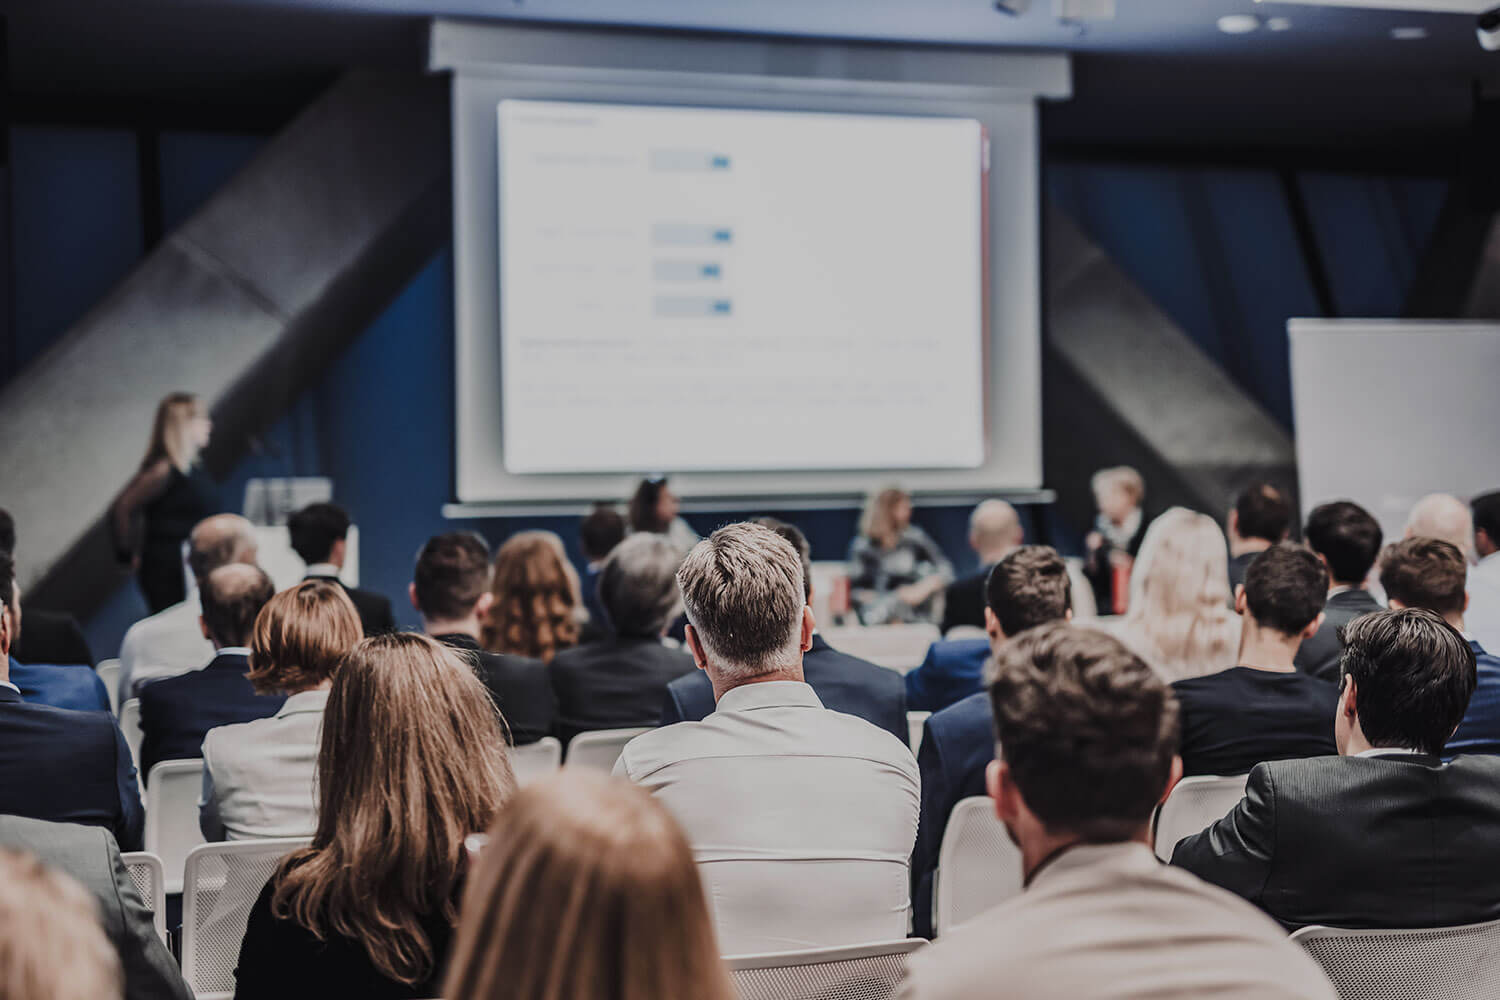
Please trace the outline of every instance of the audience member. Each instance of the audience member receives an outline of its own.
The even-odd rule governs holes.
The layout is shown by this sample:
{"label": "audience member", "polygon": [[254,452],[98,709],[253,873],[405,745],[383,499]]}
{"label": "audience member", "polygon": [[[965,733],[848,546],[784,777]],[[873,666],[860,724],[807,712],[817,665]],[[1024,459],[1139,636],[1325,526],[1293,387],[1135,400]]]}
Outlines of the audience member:
{"label": "audience member", "polygon": [[1468,504],[1449,494],[1433,493],[1421,498],[1410,511],[1404,532],[1404,538],[1424,537],[1440,539],[1453,545],[1464,557],[1466,566],[1473,561],[1474,539],[1474,523]]}
{"label": "audience member", "polygon": [[1259,481],[1239,493],[1227,517],[1227,533],[1229,544],[1229,577],[1231,594],[1243,583],[1250,563],[1262,552],[1288,538],[1293,524],[1293,510],[1286,496],[1272,484]]}
{"label": "audience member", "polygon": [[0,848],[0,995],[9,1000],[92,1000],[121,996],[122,976],[118,959],[100,927],[93,898],[72,878],[47,867],[34,856]]}
{"label": "audience member", "polygon": [[[84,663],[69,664],[36,663],[27,665],[12,654],[9,658],[9,682],[17,688],[26,702],[77,711],[110,711],[108,688],[91,667]],[[14,599],[12,633],[13,648],[29,630],[30,620],[23,615],[20,601],[21,597],[19,585],[15,585],[13,592]]]}
{"label": "audience member", "polygon": [[274,586],[264,572],[255,566],[229,565],[210,572],[199,590],[202,607],[202,629],[216,650],[214,658],[203,669],[149,683],[140,690],[140,717],[141,723],[140,766],[147,781],[155,764],[164,760],[201,758],[205,734],[213,728],[272,716],[282,708],[285,697],[260,694],[246,675],[250,667],[248,643],[258,614],[274,594]]}
{"label": "audience member", "polygon": [[318,758],[318,827],[311,846],[292,853],[268,882],[251,910],[236,969],[238,1000],[431,998],[438,995],[465,871],[464,839],[490,828],[515,787],[498,716],[473,671],[456,652],[423,635],[397,633],[361,640],[338,666],[326,708]]}
{"label": "audience member", "polygon": [[[811,648],[803,655],[803,677],[826,708],[865,719],[904,741],[909,739],[905,685],[899,673],[833,649],[819,633],[814,631]],[[663,726],[683,721],[700,721],[716,710],[713,685],[705,672],[694,669],[669,683],[661,720]],[[797,552],[802,564],[805,602],[812,606],[811,547],[802,532],[792,524],[764,516],[755,522],[780,534]]]}
{"label": "audience member", "polygon": [[[95,666],[95,659],[79,624],[72,615],[25,606],[23,610],[26,621],[26,635],[13,645],[12,657],[24,664],[85,664],[91,667]],[[7,510],[0,509],[0,550],[11,554],[14,560],[17,553],[17,542],[14,520]]]}
{"label": "audience member", "polygon": [[366,636],[393,632],[397,628],[389,599],[383,595],[345,584],[341,578],[347,556],[347,539],[351,521],[349,514],[335,503],[312,503],[291,515],[287,522],[291,545],[306,565],[305,579],[321,579],[334,582],[343,588],[358,612]]}
{"label": "audience member", "polygon": [[978,557],[980,569],[949,584],[944,593],[944,604],[940,631],[944,634],[959,626],[984,627],[985,585],[990,569],[1006,555],[1023,543],[1025,533],[1014,507],[1002,500],[990,499],[979,504],[971,514],[969,525],[969,545]]}
{"label": "audience member", "polygon": [[1332,723],[1339,690],[1333,683],[1298,672],[1293,663],[1299,645],[1318,630],[1329,579],[1324,564],[1305,548],[1283,541],[1256,556],[1237,591],[1235,609],[1243,621],[1237,666],[1209,675],[1181,680],[1171,685],[1181,707],[1181,757],[1186,775],[1239,775],[1264,761],[1336,754]]}
{"label": "audience member", "polygon": [[597,594],[598,577],[604,561],[627,534],[627,523],[613,504],[597,503],[580,524],[580,548],[588,564],[581,585],[584,605],[589,614],[587,641],[592,641],[606,635],[612,629]]}
{"label": "audience member", "polygon": [[1020,849],[1026,889],[1021,895],[960,927],[912,959],[902,996],[910,1000],[967,1000],[980,996],[1084,998],[1223,997],[1333,1000],[1334,991],[1310,957],[1261,915],[1228,894],[1159,864],[1150,848],[1150,815],[1178,778],[1176,707],[1168,688],[1146,663],[1106,634],[1055,622],[1027,632],[999,651],[991,695],[999,748],[986,780],[997,814]]}
{"label": "audience member", "polygon": [[1378,522],[1365,510],[1352,502],[1340,501],[1321,505],[1310,512],[1304,531],[1307,545],[1328,567],[1331,585],[1325,602],[1323,623],[1316,633],[1303,643],[1296,658],[1297,669],[1336,683],[1340,678],[1341,628],[1360,615],[1382,609],[1379,603],[1367,590],[1367,578],[1381,550],[1382,532]]}
{"label": "audience member", "polygon": [[362,637],[362,627],[354,604],[334,581],[309,579],[271,597],[254,620],[246,677],[256,695],[285,698],[275,715],[209,729],[203,739],[204,783],[200,807],[200,827],[208,841],[312,836],[316,828],[316,806],[313,787],[321,726],[336,665]]}
{"label": "audience member", "polygon": [[409,590],[412,603],[422,618],[423,632],[461,653],[473,665],[506,723],[514,746],[534,743],[552,732],[556,714],[556,700],[546,665],[538,659],[486,651],[480,646],[481,625],[492,605],[490,552],[484,539],[472,532],[452,532],[430,538],[419,553]]}
{"label": "audience member", "polygon": [[686,635],[695,665],[708,673],[718,700],[717,710],[700,722],[685,722],[646,733],[627,744],[615,768],[659,797],[682,824],[702,868],[723,952],[734,954],[854,944],[903,937],[907,928],[909,858],[917,824],[919,791],[916,763],[905,743],[864,720],[825,709],[802,673],[802,654],[811,647],[814,620],[805,600],[801,561],[792,545],[770,528],[744,522],[723,527],[693,549],[677,574],[690,623]]}
{"label": "audience member", "polygon": [[679,550],[680,556],[699,541],[699,536],[680,515],[680,500],[670,488],[666,476],[643,479],[628,504],[628,518],[630,531],[666,535]]}
{"label": "audience member", "polygon": [[557,734],[566,743],[582,731],[655,726],[660,719],[669,682],[694,671],[693,657],[663,637],[682,607],[675,576],[683,554],[665,535],[639,532],[623,541],[606,560],[599,577],[599,597],[615,631],[602,640],[558,653],[549,672],[558,703]]}
{"label": "audience member", "polygon": [[135,769],[126,740],[108,713],[70,711],[24,701],[18,688],[9,681],[9,651],[19,615],[13,560],[8,552],[0,552],[0,813],[60,822],[102,826],[112,831],[123,850],[142,849],[143,815]]}
{"label": "audience member", "polygon": [[582,611],[578,577],[565,553],[561,540],[551,531],[523,531],[512,536],[497,550],[492,576],[492,602],[483,620],[481,643],[486,650],[528,657],[550,663],[555,654],[577,644]]}
{"label": "audience member", "polygon": [[1471,503],[1474,527],[1473,542],[1478,561],[1468,572],[1469,604],[1465,618],[1473,637],[1488,649],[1500,650],[1500,490],[1475,497]]}
{"label": "audience member", "polygon": [[1142,507],[1145,496],[1145,484],[1139,472],[1127,465],[1099,470],[1092,478],[1091,487],[1098,512],[1094,527],[1085,538],[1085,575],[1092,587],[1096,606],[1104,614],[1121,614],[1125,609],[1133,563],[1141,547],[1146,526]]}
{"label": "audience member", "polygon": [[[994,756],[994,717],[978,670],[969,678],[973,693],[934,713],[926,720],[918,757],[921,780],[921,815],[912,868],[914,914],[918,934],[930,935],[930,909],[941,844],[952,810],[962,798],[985,794],[985,770]],[[1050,547],[1025,545],[999,561],[987,580],[985,622],[992,650],[998,652],[1009,640],[1041,624],[1070,620],[1073,591],[1064,560]]]}
{"label": "audience member", "polygon": [[904,676],[908,710],[936,712],[981,690],[983,669],[992,655],[991,641],[984,637],[941,639],[930,644],[921,664]]}
{"label": "audience member", "polygon": [[866,625],[932,621],[936,616],[936,599],[953,578],[952,567],[935,542],[912,522],[911,495],[898,488],[886,488],[868,497],[857,534],[849,549],[851,599],[860,620]]}
{"label": "audience member", "polygon": [[[150,680],[177,675],[200,668],[213,657],[213,645],[204,637],[200,621],[200,602],[195,595],[132,625],[126,633],[120,651],[119,700],[121,704],[135,696],[139,686]],[[249,521],[237,515],[223,514],[208,518],[194,527],[189,538],[188,563],[197,588],[201,588],[203,578],[219,567],[236,563],[255,565],[257,557],[257,544],[253,528]]]}
{"label": "audience member", "polygon": [[1343,679],[1335,730],[1340,756],[1262,763],[1251,771],[1244,799],[1223,820],[1177,844],[1172,863],[1257,904],[1289,928],[1314,924],[1354,928],[1451,926],[1500,919],[1500,881],[1492,864],[1500,843],[1500,758],[1467,754],[1445,764],[1439,756],[1464,714],[1475,685],[1475,654],[1459,633],[1431,611],[1407,609],[1367,613],[1344,626]]}
{"label": "audience member", "polygon": [[735,995],[720,957],[702,886],[689,845],[668,811],[628,783],[569,768],[557,777],[520,791],[492,830],[467,887],[444,995],[450,1000],[732,1000]]}
{"label": "audience member", "polygon": [[[72,877],[94,898],[90,918],[101,926],[109,946],[123,972],[124,1000],[191,1000],[193,994],[183,979],[175,960],[155,930],[152,913],[140,897],[113,838],[105,830],[72,824],[48,822],[14,816],[0,816],[0,845],[34,855],[51,867]],[[8,921],[0,921],[8,928],[0,931],[0,940],[10,941],[17,929]],[[0,985],[0,994],[9,1000],[18,995]],[[0,884],[10,884],[14,879],[0,876]],[[119,997],[118,989],[106,995]],[[105,994],[89,994],[89,1000]]]}

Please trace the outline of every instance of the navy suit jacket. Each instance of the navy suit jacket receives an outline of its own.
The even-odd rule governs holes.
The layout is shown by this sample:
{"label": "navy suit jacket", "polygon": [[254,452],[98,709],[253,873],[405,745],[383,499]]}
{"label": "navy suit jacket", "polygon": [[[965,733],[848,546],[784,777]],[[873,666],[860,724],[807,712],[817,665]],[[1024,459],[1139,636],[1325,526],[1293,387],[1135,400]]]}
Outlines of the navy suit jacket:
{"label": "navy suit jacket", "polygon": [[1449,759],[1458,754],[1483,754],[1500,755],[1500,658],[1488,653],[1477,641],[1469,640],[1476,657],[1477,671],[1477,684],[1462,722],[1445,747],[1444,758]]}
{"label": "navy suit jacket", "polygon": [[995,743],[993,716],[988,693],[980,692],[969,696],[927,718],[918,756],[921,782],[921,802],[918,833],[913,854],[912,874],[915,929],[918,936],[931,937],[932,894],[942,838],[953,809],[961,799],[986,794],[985,774],[988,764],[994,759]]}
{"label": "navy suit jacket", "polygon": [[75,711],[111,711],[107,687],[91,667],[83,664],[54,665],[48,664],[22,664],[12,657],[9,662],[11,683],[20,689],[22,698],[28,703],[45,705]]}
{"label": "navy suit jacket", "polygon": [[201,758],[204,737],[209,729],[269,717],[279,711],[286,697],[257,695],[245,675],[248,669],[248,658],[241,654],[220,654],[204,669],[151,682],[142,688],[139,696],[142,728],[141,769],[148,777],[152,766],[164,760]]}
{"label": "navy suit jacket", "polygon": [[[905,688],[899,673],[833,649],[820,635],[814,634],[811,648],[803,656],[804,678],[827,709],[859,717],[893,734],[905,744],[910,740],[907,724]],[[716,710],[711,682],[701,669],[668,683],[661,719],[662,726],[684,721],[700,721]]]}
{"label": "navy suit jacket", "polygon": [[922,664],[905,676],[907,707],[910,711],[938,711],[983,689],[983,670],[991,652],[989,639],[969,639],[941,640],[931,645]]}
{"label": "navy suit jacket", "polygon": [[375,592],[349,586],[336,577],[307,575],[304,579],[318,579],[337,583],[343,588],[358,612],[364,633],[367,637],[395,632],[397,628],[391,604],[388,598]]}
{"label": "navy suit jacket", "polygon": [[106,712],[79,712],[26,702],[10,687],[0,686],[0,812],[48,821],[98,826],[111,830],[123,851],[141,851],[144,816],[129,748],[112,717]]}

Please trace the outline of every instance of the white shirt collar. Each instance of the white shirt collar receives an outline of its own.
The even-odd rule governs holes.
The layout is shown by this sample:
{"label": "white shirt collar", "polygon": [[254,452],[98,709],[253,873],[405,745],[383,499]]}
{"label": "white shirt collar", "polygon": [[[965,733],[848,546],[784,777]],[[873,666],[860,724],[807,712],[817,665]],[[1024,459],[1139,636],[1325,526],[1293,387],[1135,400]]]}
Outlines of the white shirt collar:
{"label": "white shirt collar", "polygon": [[251,651],[248,647],[233,646],[231,647],[222,647],[216,650],[215,656],[223,656],[236,655],[249,658]]}
{"label": "white shirt collar", "polygon": [[809,684],[784,680],[742,684],[728,691],[719,699],[716,710],[725,712],[750,710],[773,707],[806,707],[823,708],[822,703]]}
{"label": "white shirt collar", "polygon": [[330,694],[329,689],[316,689],[296,693],[288,696],[275,717],[282,718],[288,715],[315,712],[320,713],[324,711]]}
{"label": "white shirt collar", "polygon": [[8,681],[0,681],[0,685],[14,691],[19,695],[21,692],[19,688],[14,684]]}
{"label": "white shirt collar", "polygon": [[1376,747],[1358,753],[1352,756],[1361,757],[1376,757],[1392,755],[1405,755],[1428,756],[1421,751],[1412,748],[1392,747]]}
{"label": "white shirt collar", "polygon": [[312,577],[328,577],[336,579],[340,577],[341,571],[339,567],[330,563],[317,563],[307,566],[305,572],[305,576]]}

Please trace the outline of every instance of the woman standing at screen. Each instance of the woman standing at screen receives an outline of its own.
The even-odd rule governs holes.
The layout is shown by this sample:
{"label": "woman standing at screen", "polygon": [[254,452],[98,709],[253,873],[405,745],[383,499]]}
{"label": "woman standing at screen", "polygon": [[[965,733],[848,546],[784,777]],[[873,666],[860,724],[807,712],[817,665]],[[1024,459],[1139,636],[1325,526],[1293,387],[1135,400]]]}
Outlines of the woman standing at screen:
{"label": "woman standing at screen", "polygon": [[851,597],[862,623],[870,624],[934,621],[937,611],[935,599],[953,577],[951,565],[935,542],[911,522],[912,506],[910,495],[900,488],[886,488],[868,498],[860,524],[860,534],[852,541],[849,552]]}
{"label": "woman standing at screen", "polygon": [[673,544],[684,554],[700,541],[700,537],[680,516],[680,500],[670,488],[666,476],[643,479],[629,503],[628,521],[632,532],[648,532],[666,535]]}

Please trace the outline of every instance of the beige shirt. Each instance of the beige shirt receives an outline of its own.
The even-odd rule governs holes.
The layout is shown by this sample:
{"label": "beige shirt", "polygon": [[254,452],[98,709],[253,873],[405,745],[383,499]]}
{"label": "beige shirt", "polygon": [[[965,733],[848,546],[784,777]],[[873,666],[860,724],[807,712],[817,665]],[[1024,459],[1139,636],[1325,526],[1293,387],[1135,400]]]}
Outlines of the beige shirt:
{"label": "beige shirt", "polygon": [[322,719],[329,693],[326,689],[291,694],[273,717],[211,729],[202,744],[205,768],[204,791],[200,806],[205,836],[219,840],[213,823],[222,824],[223,840],[312,836],[316,832],[317,816],[314,785]]}
{"label": "beige shirt", "polygon": [[1334,1000],[1335,992],[1316,964],[1267,916],[1239,898],[1158,861],[1146,845],[1126,844],[1074,846],[1041,868],[1024,894],[948,934],[913,958],[900,996],[905,1000],[1190,1000]]}

